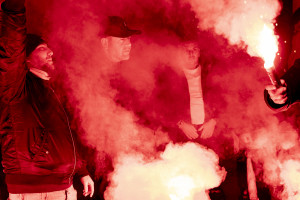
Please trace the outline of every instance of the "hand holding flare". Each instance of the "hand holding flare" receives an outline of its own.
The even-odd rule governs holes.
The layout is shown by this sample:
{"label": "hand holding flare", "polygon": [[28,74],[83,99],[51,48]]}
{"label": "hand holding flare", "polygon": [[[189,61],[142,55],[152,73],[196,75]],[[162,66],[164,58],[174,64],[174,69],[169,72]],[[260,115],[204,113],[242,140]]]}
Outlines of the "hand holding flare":
{"label": "hand holding flare", "polygon": [[263,58],[265,62],[264,66],[273,85],[270,85],[266,86],[266,90],[267,90],[269,94],[271,99],[277,104],[283,104],[285,103],[287,99],[286,92],[286,84],[284,80],[282,79],[280,80],[274,70],[274,61],[276,54],[278,50],[277,39],[274,34],[271,28],[270,28],[265,25],[262,31],[260,36],[260,40],[258,49],[259,53]]}

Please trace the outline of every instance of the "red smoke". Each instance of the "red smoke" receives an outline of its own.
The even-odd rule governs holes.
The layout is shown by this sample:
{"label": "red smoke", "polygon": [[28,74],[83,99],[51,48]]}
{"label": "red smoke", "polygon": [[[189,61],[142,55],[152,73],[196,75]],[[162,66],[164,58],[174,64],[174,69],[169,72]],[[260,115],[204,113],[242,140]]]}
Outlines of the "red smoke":
{"label": "red smoke", "polygon": [[[164,115],[153,114],[156,105],[161,111],[171,110],[169,116],[183,108],[182,102],[178,102],[166,95],[153,98],[160,81],[170,80],[168,72],[159,77],[157,73],[167,69],[179,77],[171,81],[166,90],[174,92],[179,99],[183,83],[177,79],[184,78],[179,66],[180,56],[179,46],[182,41],[196,38],[201,48],[204,98],[207,115],[217,119],[217,125],[214,137],[218,142],[209,145],[220,157],[225,158],[225,150],[232,149],[231,154],[245,148],[254,159],[257,174],[262,171],[264,182],[275,188],[283,182],[288,194],[294,190],[294,186],[289,187],[284,168],[290,168],[293,164],[285,164],[292,159],[296,160],[295,164],[297,168],[298,136],[291,124],[280,122],[285,119],[283,115],[275,116],[266,106],[263,99],[264,86],[270,82],[263,68],[263,63],[260,58],[254,57],[256,25],[260,26],[262,22],[272,23],[280,10],[280,4],[274,0],[238,1],[216,1],[166,0],[147,0],[143,1],[129,0],[113,0],[109,1],[93,0],[77,2],[70,0],[53,0],[46,3],[32,0],[28,7],[29,17],[28,22],[30,32],[44,33],[48,38],[50,46],[55,52],[56,64],[69,93],[70,101],[76,112],[76,118],[80,123],[81,129],[80,138],[98,151],[98,174],[105,164],[101,163],[106,153],[114,158],[121,153],[143,153],[151,158],[157,153],[156,149],[160,144],[170,142],[167,133],[163,130],[154,131],[144,123],[140,123],[139,118],[131,109],[125,108],[114,101],[119,92],[111,86],[110,81],[118,72],[126,81],[126,86],[135,91],[137,102],[146,102],[145,105],[132,104],[142,109],[143,113],[150,114],[163,122],[167,121]],[[119,15],[127,18],[129,26],[142,29],[142,35],[134,37],[131,59],[117,68],[105,67],[98,34],[101,29],[100,22],[108,15]],[[130,102],[133,96],[121,96]],[[174,104],[169,103],[173,100]]]}

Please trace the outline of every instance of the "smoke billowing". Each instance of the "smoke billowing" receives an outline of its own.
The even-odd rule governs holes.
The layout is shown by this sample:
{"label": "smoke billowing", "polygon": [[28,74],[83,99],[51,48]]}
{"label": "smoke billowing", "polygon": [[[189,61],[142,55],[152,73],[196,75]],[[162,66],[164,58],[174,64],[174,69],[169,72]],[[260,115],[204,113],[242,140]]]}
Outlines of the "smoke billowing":
{"label": "smoke billowing", "polygon": [[[79,124],[80,138],[86,144],[96,149],[97,154],[95,159],[98,176],[105,172],[106,163],[105,158],[108,154],[117,170],[127,170],[137,166],[141,173],[150,168],[151,174],[160,169],[159,165],[164,161],[143,162],[142,158],[154,159],[160,146],[169,142],[173,132],[161,126],[180,119],[188,120],[189,110],[185,111],[188,98],[184,92],[186,88],[182,71],[181,44],[193,40],[199,44],[201,51],[202,74],[205,105],[208,118],[216,118],[217,124],[212,142],[208,142],[210,147],[223,159],[244,149],[253,160],[257,177],[272,188],[273,195],[289,195],[294,190],[296,182],[290,179],[286,169],[294,170],[298,168],[299,152],[298,134],[294,127],[297,122],[294,115],[288,118],[283,114],[274,115],[264,103],[263,92],[265,86],[269,81],[260,58],[254,57],[258,32],[264,23],[271,24],[280,11],[280,5],[278,1],[265,0],[245,1],[217,1],[167,0],[147,0],[143,1],[127,0],[113,0],[109,1],[93,0],[78,2],[70,0],[51,0],[47,6],[41,5],[37,16],[44,12],[44,26],[38,27],[40,22],[30,21],[31,30],[46,34],[51,48],[54,49],[59,80],[68,90],[68,96],[74,110],[75,118]],[[132,37],[132,51],[130,60],[118,65],[107,64],[101,45],[99,33],[102,29],[101,23],[109,15],[119,15],[127,19],[129,27],[141,29],[143,34]],[[28,11],[38,8],[39,2],[32,2]],[[123,165],[128,159],[137,165]],[[123,173],[118,177],[112,173],[113,180],[122,178]],[[286,192],[277,190],[283,183]],[[35,18],[35,12],[32,12],[29,19]],[[171,152],[170,146],[164,155]],[[132,155],[138,151],[137,159]],[[120,88],[126,92],[119,92]],[[113,184],[114,189],[119,187]],[[127,159],[125,155],[131,155]]]}
{"label": "smoke billowing", "polygon": [[199,28],[206,30],[207,29],[213,29],[218,34],[222,35],[229,40],[230,44],[243,46],[247,46],[248,53],[253,56],[257,56],[257,49],[259,45],[259,41],[258,38],[265,24],[272,27],[274,30],[273,23],[280,11],[281,7],[278,1],[269,0],[239,1],[230,0],[228,1],[223,0],[216,3],[213,0],[209,1],[183,0],[191,4],[192,7],[200,21]]}
{"label": "smoke billowing", "polygon": [[166,200],[170,199],[174,200],[179,199],[185,199],[189,200],[198,199],[210,199],[206,190],[216,187],[224,180],[226,173],[224,168],[220,168],[218,156],[212,151],[198,144],[192,143],[187,143],[182,146],[180,145],[169,144],[164,152],[160,156],[160,158],[151,162],[144,160],[143,155],[133,156],[126,155],[120,158],[118,163],[115,168],[115,171],[112,175],[112,183],[110,188],[106,191],[105,196],[106,199],[113,199],[117,200],[122,199],[139,199],[152,200],[157,199]]}

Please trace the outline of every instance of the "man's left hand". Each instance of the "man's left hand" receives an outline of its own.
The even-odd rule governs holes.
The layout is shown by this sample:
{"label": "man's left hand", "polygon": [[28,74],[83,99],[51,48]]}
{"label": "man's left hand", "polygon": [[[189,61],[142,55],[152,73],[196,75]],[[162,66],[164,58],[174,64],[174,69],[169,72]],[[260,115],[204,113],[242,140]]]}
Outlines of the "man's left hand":
{"label": "man's left hand", "polygon": [[83,189],[83,194],[84,196],[88,196],[88,194],[91,198],[93,196],[94,192],[94,183],[90,176],[88,175],[85,176],[80,179],[82,184],[83,184],[84,190]]}

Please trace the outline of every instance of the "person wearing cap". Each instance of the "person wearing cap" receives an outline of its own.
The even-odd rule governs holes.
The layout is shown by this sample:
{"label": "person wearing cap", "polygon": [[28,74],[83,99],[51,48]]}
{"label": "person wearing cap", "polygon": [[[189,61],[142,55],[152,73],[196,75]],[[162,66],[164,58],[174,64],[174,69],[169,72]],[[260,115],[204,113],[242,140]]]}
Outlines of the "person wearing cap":
{"label": "person wearing cap", "polygon": [[103,48],[105,54],[108,59],[113,63],[118,63],[122,61],[128,60],[130,57],[131,45],[131,40],[130,40],[132,35],[140,34],[142,32],[139,30],[134,30],[129,28],[126,23],[124,19],[118,16],[109,16],[107,20],[104,24],[104,29],[100,35],[101,37],[101,44]]}
{"label": "person wearing cap", "polygon": [[[131,47],[132,47],[131,38],[134,35],[138,35],[142,31],[129,28],[126,22],[122,17],[118,16],[106,16],[101,25],[102,29],[99,33],[101,49],[103,50],[97,53],[102,58],[98,61],[99,67],[101,67],[102,72],[106,73],[107,72],[112,72],[108,75],[109,79],[117,76],[118,72],[119,72],[117,67],[121,65],[122,61],[126,61],[130,59]],[[112,163],[112,156],[107,154],[103,162],[102,171],[100,175],[99,184],[97,178],[95,181],[96,186],[99,185],[99,190],[96,191],[95,196],[100,195],[102,199],[103,194],[106,188],[109,183],[107,175],[113,170]],[[106,71],[103,69],[109,69]]]}
{"label": "person wearing cap", "polygon": [[81,178],[84,188],[83,192],[85,196],[89,195],[92,196],[94,191],[94,184],[86,169],[83,161],[79,159],[74,140],[66,113],[60,101],[54,91],[51,87],[49,81],[55,70],[52,58],[53,53],[44,40],[39,36],[32,34],[27,34],[26,29],[25,0],[5,0],[1,5],[2,10],[1,14],[0,57],[0,126],[0,141],[2,160],[2,165],[9,194],[8,200],[19,200],[24,199],[37,200],[41,199],[54,200],[77,199],[76,191],[73,187],[73,177],[76,172]]}
{"label": "person wearing cap", "polygon": [[[202,92],[201,79],[201,68],[198,62],[200,49],[196,47],[194,42],[186,42],[183,49],[184,49],[179,56],[183,58],[186,62],[182,63],[185,75],[188,82],[190,99],[191,120],[192,124],[181,120],[177,123],[179,128],[183,131],[187,138],[192,139],[198,138],[200,132],[202,138],[207,138],[211,136],[213,132],[215,124],[215,120],[210,120],[204,124],[205,113],[204,115],[204,105]],[[107,21],[104,25],[104,30],[102,34],[101,43],[105,53],[106,57],[113,63],[118,63],[122,61],[128,60],[130,56],[131,45],[130,38],[133,35],[142,33],[140,31],[131,29],[127,26],[125,20],[118,16],[109,16]]]}

